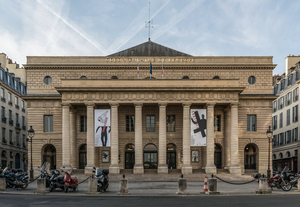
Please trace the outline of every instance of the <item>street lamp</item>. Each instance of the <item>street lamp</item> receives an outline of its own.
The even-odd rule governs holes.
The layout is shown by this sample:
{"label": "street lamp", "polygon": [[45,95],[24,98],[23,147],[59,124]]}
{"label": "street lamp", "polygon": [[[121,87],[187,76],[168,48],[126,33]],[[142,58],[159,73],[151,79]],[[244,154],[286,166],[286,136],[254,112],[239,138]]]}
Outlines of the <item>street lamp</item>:
{"label": "street lamp", "polygon": [[268,131],[267,129],[266,133],[268,140],[269,144],[268,157],[268,165],[267,176],[269,179],[271,175],[270,164],[270,144],[272,140],[273,142],[273,133],[271,129],[271,126],[269,126]]}
{"label": "street lamp", "polygon": [[30,128],[28,131],[28,136],[27,140],[26,138],[27,142],[31,142],[31,162],[30,177],[30,181],[34,180],[33,179],[33,171],[32,156],[32,138],[34,137],[35,133],[31,125]]}

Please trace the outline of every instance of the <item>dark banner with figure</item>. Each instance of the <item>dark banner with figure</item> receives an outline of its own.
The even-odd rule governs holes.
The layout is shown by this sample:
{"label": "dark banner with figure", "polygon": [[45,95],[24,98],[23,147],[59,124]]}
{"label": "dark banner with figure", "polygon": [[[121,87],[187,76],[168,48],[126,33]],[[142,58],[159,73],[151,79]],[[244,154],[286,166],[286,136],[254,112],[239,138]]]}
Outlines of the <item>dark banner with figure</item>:
{"label": "dark banner with figure", "polygon": [[191,109],[191,141],[190,145],[193,146],[206,146],[206,109]]}
{"label": "dark banner with figure", "polygon": [[111,145],[111,134],[110,115],[110,109],[96,109],[95,108],[94,113],[95,135],[95,147],[110,147]]}

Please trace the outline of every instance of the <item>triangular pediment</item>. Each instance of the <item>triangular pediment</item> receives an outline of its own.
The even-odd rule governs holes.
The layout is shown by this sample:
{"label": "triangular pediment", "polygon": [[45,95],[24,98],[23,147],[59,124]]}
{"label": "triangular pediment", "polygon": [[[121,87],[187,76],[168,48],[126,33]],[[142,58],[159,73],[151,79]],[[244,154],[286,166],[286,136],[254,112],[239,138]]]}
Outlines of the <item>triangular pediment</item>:
{"label": "triangular pediment", "polygon": [[164,46],[151,41],[151,40],[148,41],[133,47],[115,53],[107,56],[191,56],[191,55],[181,52],[178,51]]}

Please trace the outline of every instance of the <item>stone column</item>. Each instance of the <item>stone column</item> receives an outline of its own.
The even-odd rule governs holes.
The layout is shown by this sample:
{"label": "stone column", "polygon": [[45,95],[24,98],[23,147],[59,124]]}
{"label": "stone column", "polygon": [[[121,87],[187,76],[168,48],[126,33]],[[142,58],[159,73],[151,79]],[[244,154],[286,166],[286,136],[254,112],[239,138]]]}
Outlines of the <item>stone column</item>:
{"label": "stone column", "polygon": [[143,155],[142,136],[142,103],[135,103],[135,162],[134,171],[133,169],[134,174],[142,174],[144,173],[143,160]]}
{"label": "stone column", "polygon": [[226,108],[228,109],[225,109],[225,124],[224,122],[225,128],[225,136],[224,153],[225,159],[224,168],[227,170],[230,164],[230,146],[231,128],[231,112],[230,108]]}
{"label": "stone column", "polygon": [[230,145],[231,149],[230,156],[230,161],[229,172],[232,174],[236,174],[241,175],[241,168],[238,164],[238,146],[239,148],[238,141],[238,104],[234,104],[231,104],[231,134]]}
{"label": "stone column", "polygon": [[65,167],[65,169],[70,169],[71,167],[70,162],[71,164],[70,153],[70,104],[68,103],[62,103],[62,159],[62,167]]}
{"label": "stone column", "polygon": [[70,112],[70,146],[71,166],[73,169],[77,169],[77,164],[76,159],[78,155],[77,156],[76,150],[77,146],[76,133],[76,111],[75,109],[71,109]]}
{"label": "stone column", "polygon": [[161,174],[168,174],[168,170],[166,162],[166,122],[166,109],[167,103],[159,103],[159,154],[158,152],[159,158],[158,173]]}
{"label": "stone column", "polygon": [[191,103],[183,103],[183,159],[182,174],[192,174],[192,167],[190,163],[191,161],[190,141],[190,121],[191,123],[190,116],[190,109]]}
{"label": "stone column", "polygon": [[118,160],[118,138],[118,108],[119,104],[117,103],[112,103],[110,104],[111,106],[111,166],[110,164],[109,170],[110,174],[119,174],[120,172]]}
{"label": "stone column", "polygon": [[217,172],[216,167],[214,163],[214,107],[215,103],[208,103],[207,106],[207,118],[206,116],[207,122],[206,137],[207,149],[206,153],[206,158],[207,160],[205,170],[207,175],[208,174],[216,174]]}
{"label": "stone column", "polygon": [[88,174],[92,173],[93,167],[95,167],[95,156],[94,137],[94,103],[86,103],[87,109],[87,149],[87,164],[85,168],[85,173],[89,173]]}

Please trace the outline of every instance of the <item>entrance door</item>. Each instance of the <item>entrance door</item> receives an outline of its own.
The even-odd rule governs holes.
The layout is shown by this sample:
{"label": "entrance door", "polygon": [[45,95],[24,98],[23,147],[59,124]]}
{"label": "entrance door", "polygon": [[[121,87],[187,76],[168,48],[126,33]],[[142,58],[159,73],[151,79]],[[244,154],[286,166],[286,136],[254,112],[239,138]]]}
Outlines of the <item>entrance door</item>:
{"label": "entrance door", "polygon": [[50,169],[56,169],[56,150],[54,146],[50,144],[46,145],[48,146],[45,146],[43,154],[43,161],[42,165],[45,161],[46,162],[50,163]]}
{"label": "entrance door", "polygon": [[125,169],[133,169],[135,164],[135,153],[133,152],[125,152]]}
{"label": "entrance door", "polygon": [[157,169],[157,152],[144,152],[144,169]]}
{"label": "entrance door", "polygon": [[214,163],[217,169],[221,169],[222,167],[222,160],[221,147],[217,144],[215,144],[214,160]]}
{"label": "entrance door", "polygon": [[20,156],[18,152],[15,157],[15,168],[19,169],[20,167]]}
{"label": "entrance door", "polygon": [[81,146],[79,150],[79,169],[85,169],[85,167],[87,163],[86,148],[86,144],[85,144]]}
{"label": "entrance door", "polygon": [[171,169],[176,169],[176,152],[167,152],[167,160],[168,168]]}

